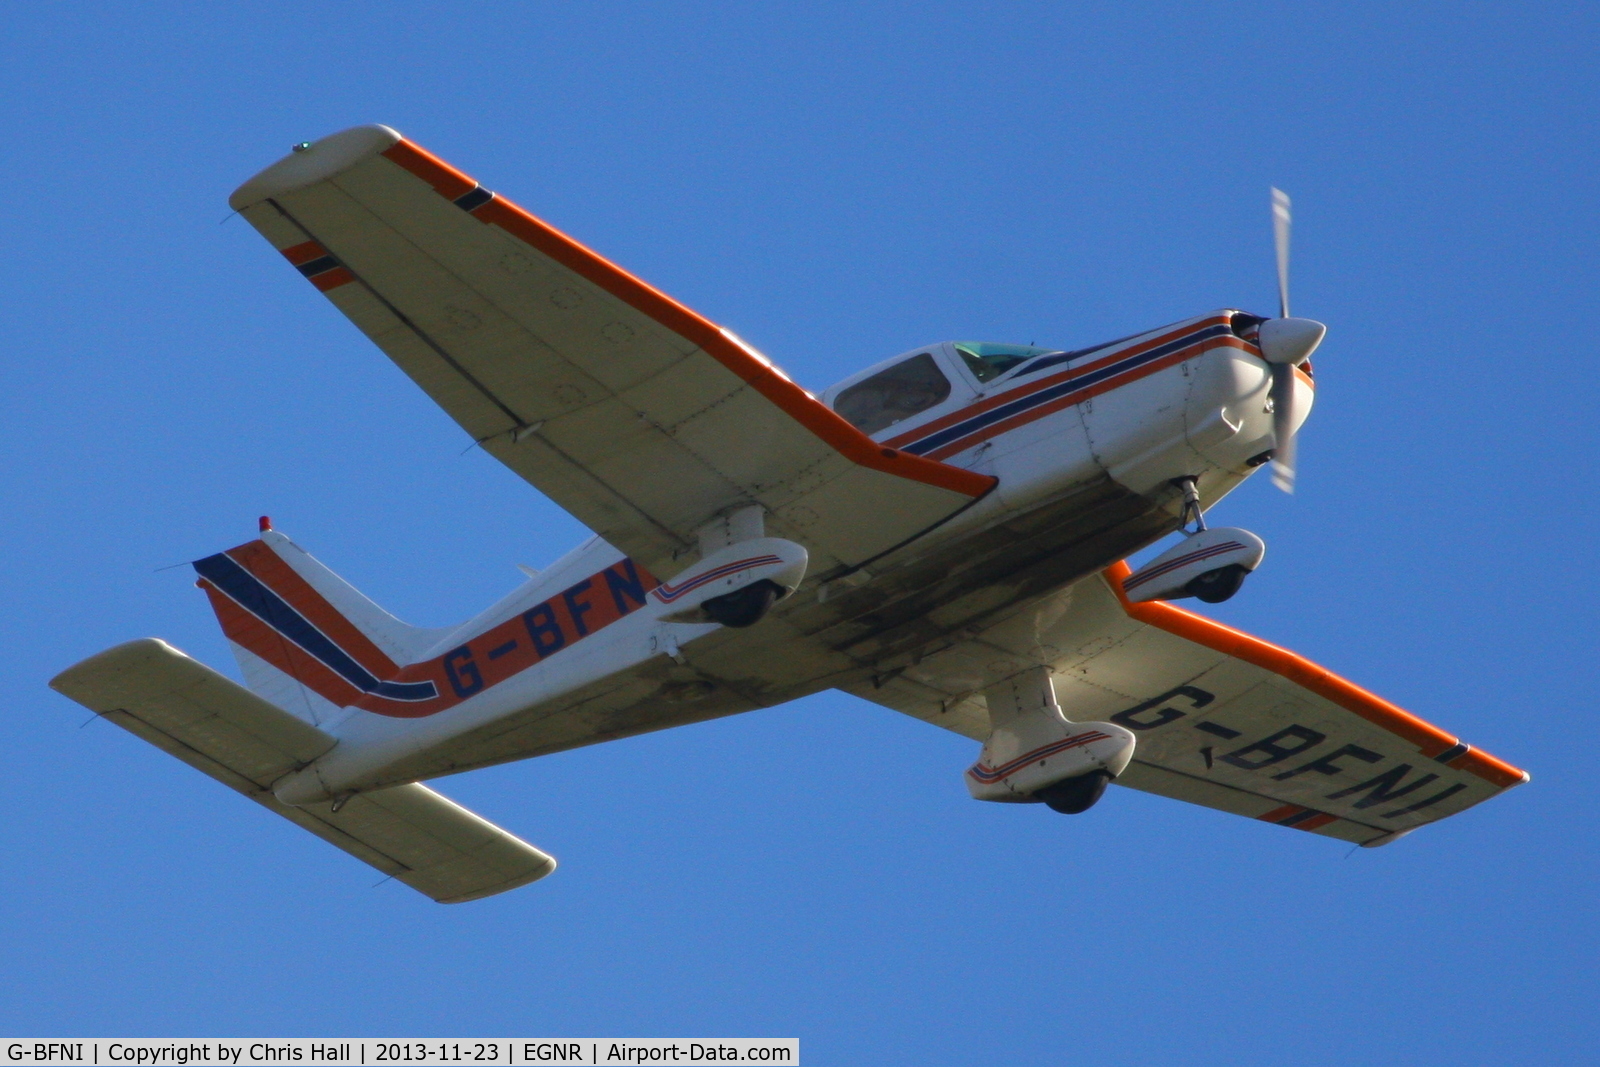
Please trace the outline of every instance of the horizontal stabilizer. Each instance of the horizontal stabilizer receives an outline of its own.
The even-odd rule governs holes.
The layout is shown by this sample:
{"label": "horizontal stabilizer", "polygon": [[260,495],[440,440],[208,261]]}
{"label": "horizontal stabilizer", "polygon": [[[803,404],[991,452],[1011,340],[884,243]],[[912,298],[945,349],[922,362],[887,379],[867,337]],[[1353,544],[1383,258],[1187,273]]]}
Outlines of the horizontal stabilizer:
{"label": "horizontal stabilizer", "polygon": [[491,896],[541,878],[556,867],[552,857],[418,783],[353,796],[336,812],[330,802],[292,808],[275,800],[271,783],[319,757],[337,742],[332,736],[264,700],[158,639],[143,639],[112,648],[71,667],[49,683],[59,692],[398,880],[445,904]]}

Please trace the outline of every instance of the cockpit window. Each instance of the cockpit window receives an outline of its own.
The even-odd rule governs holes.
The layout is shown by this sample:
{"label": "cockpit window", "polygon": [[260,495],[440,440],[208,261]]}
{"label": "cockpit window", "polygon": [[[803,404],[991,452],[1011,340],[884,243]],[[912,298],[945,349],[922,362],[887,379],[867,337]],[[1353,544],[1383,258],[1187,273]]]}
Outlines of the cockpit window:
{"label": "cockpit window", "polygon": [[1035,356],[1046,354],[1055,350],[1031,346],[998,343],[956,342],[954,346],[971,371],[980,382],[987,382],[1000,376],[1019,364]]}
{"label": "cockpit window", "polygon": [[923,353],[899,363],[842,391],[834,401],[834,410],[864,433],[873,434],[936,405],[950,396],[951,385],[930,354]]}

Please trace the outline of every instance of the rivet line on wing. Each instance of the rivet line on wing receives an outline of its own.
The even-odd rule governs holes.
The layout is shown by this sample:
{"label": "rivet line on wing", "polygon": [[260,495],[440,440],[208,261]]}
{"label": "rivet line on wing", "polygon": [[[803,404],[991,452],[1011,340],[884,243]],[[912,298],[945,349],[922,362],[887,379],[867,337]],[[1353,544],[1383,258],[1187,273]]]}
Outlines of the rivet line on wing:
{"label": "rivet line on wing", "polygon": [[[526,440],[541,423],[534,423],[520,416],[406,315],[359,274],[351,269],[355,281],[377,299],[390,313],[513,422],[512,434],[516,440]],[[545,436],[539,434],[538,441],[568,464],[579,470],[619,500],[627,501],[626,496],[589,470]],[[684,539],[668,526],[629,502],[630,508],[671,540],[688,547]],[[269,199],[269,203],[310,240],[326,245],[302,223],[275,200]],[[474,443],[481,446],[501,434],[493,434]],[[517,431],[531,431],[521,437],[516,437]]]}
{"label": "rivet line on wing", "polygon": [[[513,422],[515,429],[529,426],[529,421],[521,417],[417,324],[382,294],[361,275],[350,268],[348,264],[342,264],[362,287],[376,299],[400,322],[483,396]],[[327,247],[325,243],[273,198],[267,200],[286,219],[299,229],[307,238]]]}

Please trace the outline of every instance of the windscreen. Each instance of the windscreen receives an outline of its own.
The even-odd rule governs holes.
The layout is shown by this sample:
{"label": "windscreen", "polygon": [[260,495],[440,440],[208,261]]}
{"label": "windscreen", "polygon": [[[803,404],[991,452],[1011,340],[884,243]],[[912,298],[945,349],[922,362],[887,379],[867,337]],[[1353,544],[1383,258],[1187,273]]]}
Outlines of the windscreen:
{"label": "windscreen", "polygon": [[983,342],[955,342],[954,346],[966,364],[980,382],[987,382],[1000,376],[1019,364],[1035,356],[1047,354],[1056,350],[1025,345]]}

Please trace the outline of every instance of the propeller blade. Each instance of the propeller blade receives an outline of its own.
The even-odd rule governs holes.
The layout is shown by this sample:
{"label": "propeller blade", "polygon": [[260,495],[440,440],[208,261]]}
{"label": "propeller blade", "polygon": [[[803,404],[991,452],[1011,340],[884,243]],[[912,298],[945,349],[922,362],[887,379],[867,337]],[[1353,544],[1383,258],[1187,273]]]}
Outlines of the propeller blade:
{"label": "propeller blade", "polygon": [[1288,292],[1289,260],[1291,217],[1290,197],[1274,186],[1271,190],[1273,220],[1277,265],[1280,308],[1280,317],[1288,318],[1290,314]]}
{"label": "propeller blade", "polygon": [[1268,366],[1272,375],[1269,394],[1273,405],[1273,422],[1274,444],[1272,481],[1275,486],[1286,493],[1293,494],[1295,482],[1295,420],[1294,416],[1295,368],[1291,364],[1275,363]]}

